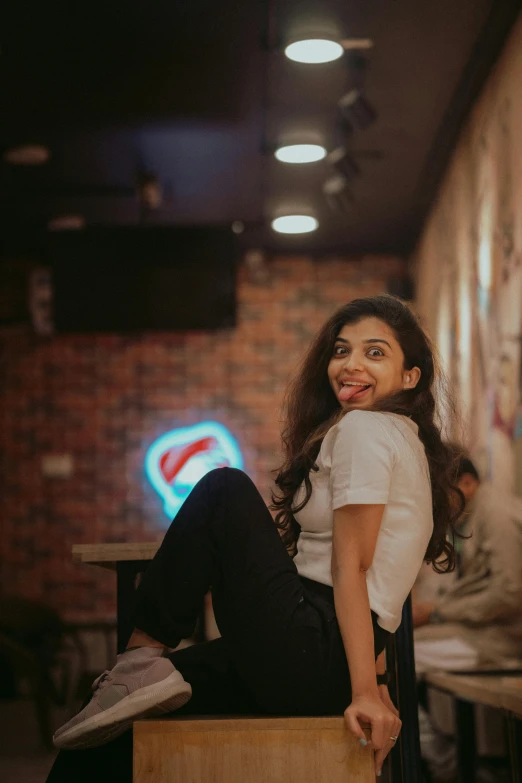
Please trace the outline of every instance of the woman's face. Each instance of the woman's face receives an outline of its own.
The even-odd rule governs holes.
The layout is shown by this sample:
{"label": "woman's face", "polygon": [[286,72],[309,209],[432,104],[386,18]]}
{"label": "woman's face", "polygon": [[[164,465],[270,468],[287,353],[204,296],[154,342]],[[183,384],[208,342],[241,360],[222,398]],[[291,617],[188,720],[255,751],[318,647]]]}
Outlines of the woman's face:
{"label": "woman's face", "polygon": [[377,400],[402,390],[415,387],[420,377],[420,370],[416,367],[410,370],[404,370],[404,354],[392,330],[386,323],[375,317],[367,317],[354,324],[345,325],[341,330],[334,344],[333,353],[328,366],[328,375],[331,386],[341,406],[346,410],[370,408]]}

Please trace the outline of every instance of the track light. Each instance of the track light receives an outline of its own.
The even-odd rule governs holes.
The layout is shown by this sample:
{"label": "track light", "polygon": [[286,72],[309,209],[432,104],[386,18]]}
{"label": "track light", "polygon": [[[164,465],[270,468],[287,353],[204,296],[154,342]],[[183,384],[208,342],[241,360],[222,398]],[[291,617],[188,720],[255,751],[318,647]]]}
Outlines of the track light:
{"label": "track light", "polygon": [[336,41],[323,38],[309,38],[296,41],[288,45],[285,49],[285,54],[289,59],[299,63],[314,64],[320,64],[334,61],[340,58],[344,52],[342,45]]}
{"label": "track light", "polygon": [[341,97],[337,104],[344,124],[352,132],[354,127],[361,129],[365,129],[371,125],[377,118],[377,113],[369,102],[358,88],[354,88]]}
{"label": "track light", "polygon": [[358,165],[348,151],[343,147],[338,147],[329,154],[326,159],[327,163],[337,170],[336,171],[348,180],[353,179],[361,173]]}
{"label": "track light", "polygon": [[136,185],[138,198],[142,207],[152,211],[157,210],[161,207],[163,199],[163,192],[161,184],[155,174],[144,170],[140,170],[137,175],[137,181]]}
{"label": "track light", "polygon": [[346,212],[351,206],[354,200],[352,195],[348,187],[348,182],[346,178],[340,174],[332,177],[325,181],[323,185],[323,192],[330,207],[333,211],[342,212]]}

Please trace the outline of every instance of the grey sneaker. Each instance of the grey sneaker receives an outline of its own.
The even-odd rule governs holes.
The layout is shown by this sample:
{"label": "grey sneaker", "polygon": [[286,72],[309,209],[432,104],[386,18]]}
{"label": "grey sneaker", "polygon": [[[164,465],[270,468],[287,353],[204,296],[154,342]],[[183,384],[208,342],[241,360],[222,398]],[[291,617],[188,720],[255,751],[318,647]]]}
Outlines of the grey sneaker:
{"label": "grey sneaker", "polygon": [[180,673],[158,648],[144,647],[128,651],[118,656],[116,666],[110,671],[105,672],[92,684],[93,695],[88,705],[54,734],[53,741],[55,746],[64,749],[87,748],[105,744],[121,734],[138,718],[161,715],[178,709],[190,699],[192,692],[190,684],[186,682]]}

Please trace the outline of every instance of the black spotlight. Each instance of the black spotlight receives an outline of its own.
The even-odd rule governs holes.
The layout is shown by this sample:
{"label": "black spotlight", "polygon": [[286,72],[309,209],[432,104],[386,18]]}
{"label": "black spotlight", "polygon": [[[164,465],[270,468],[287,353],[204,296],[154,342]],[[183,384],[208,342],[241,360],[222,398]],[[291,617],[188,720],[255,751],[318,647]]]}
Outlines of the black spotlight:
{"label": "black spotlight", "polygon": [[377,113],[373,107],[363,94],[361,90],[357,88],[353,88],[338,100],[338,105],[343,124],[347,131],[351,133],[356,128],[363,130],[369,127],[377,118]]}
{"label": "black spotlight", "polygon": [[344,176],[337,174],[324,182],[323,187],[323,192],[329,206],[333,211],[340,212],[346,212],[350,208],[354,201],[353,195],[349,189],[347,180]]}
{"label": "black spotlight", "polygon": [[358,165],[351,154],[343,147],[338,147],[331,152],[326,158],[326,162],[334,168],[341,175],[348,180],[351,180],[360,175],[361,171]]}

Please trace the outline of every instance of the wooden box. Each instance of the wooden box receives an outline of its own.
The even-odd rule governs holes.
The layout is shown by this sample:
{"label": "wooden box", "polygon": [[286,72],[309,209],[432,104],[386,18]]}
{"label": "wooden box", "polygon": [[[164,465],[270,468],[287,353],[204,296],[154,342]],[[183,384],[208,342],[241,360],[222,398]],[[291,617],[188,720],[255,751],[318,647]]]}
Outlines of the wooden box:
{"label": "wooden box", "polygon": [[188,717],[137,721],[134,725],[134,783],[375,783],[373,751],[361,747],[357,739],[347,732],[342,717],[256,718],[231,717],[213,718]]}

